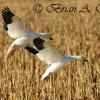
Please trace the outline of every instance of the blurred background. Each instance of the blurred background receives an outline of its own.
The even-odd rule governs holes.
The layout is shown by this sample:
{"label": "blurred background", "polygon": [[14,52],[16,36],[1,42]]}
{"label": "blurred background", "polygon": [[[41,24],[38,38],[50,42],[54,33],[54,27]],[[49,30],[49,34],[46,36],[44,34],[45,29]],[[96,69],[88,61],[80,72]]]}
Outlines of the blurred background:
{"label": "blurred background", "polygon": [[[68,64],[65,65],[65,68],[51,76],[48,81],[43,81],[45,82],[40,81],[40,77],[44,72],[46,70],[47,66],[45,63],[40,61],[39,59],[22,48],[17,48],[15,53],[14,56],[7,60],[6,56],[7,50],[10,45],[14,40],[9,37],[7,33],[4,32],[3,26],[3,22],[1,12],[0,14],[0,100],[100,100],[100,27],[100,13],[96,12],[95,9],[96,5],[100,3],[99,0],[90,0],[76,0],[64,0],[60,1],[60,0],[55,1],[53,0],[49,1],[45,0],[44,1],[30,0],[0,0],[0,13],[4,7],[8,6],[13,12],[23,20],[25,25],[27,28],[31,28],[34,32],[46,32],[52,34],[54,40],[49,42],[59,50],[62,54],[67,55],[83,55],[87,57],[88,58],[88,62],[84,63],[77,61],[73,61]],[[87,2],[91,11],[90,13],[86,12],[86,13],[75,12],[75,13],[60,13],[52,12],[54,13],[49,13],[45,10],[46,6],[51,4],[52,3],[59,3],[63,6],[67,6],[67,5],[71,6],[75,5],[80,8],[84,6]],[[36,3],[40,3],[42,4],[44,9],[42,13],[35,13],[33,10],[33,5]]]}

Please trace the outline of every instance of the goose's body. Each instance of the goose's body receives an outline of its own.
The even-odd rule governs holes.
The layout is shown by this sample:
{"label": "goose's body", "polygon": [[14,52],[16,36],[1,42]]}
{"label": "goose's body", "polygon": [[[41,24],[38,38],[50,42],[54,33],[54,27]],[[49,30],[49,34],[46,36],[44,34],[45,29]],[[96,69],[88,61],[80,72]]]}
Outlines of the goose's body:
{"label": "goose's body", "polygon": [[32,53],[37,55],[38,58],[48,64],[49,67],[47,69],[43,75],[41,79],[43,80],[44,79],[50,75],[50,74],[55,72],[64,67],[64,63],[65,65],[68,61],[73,60],[86,61],[86,58],[82,56],[66,56],[62,55],[59,51],[58,53],[58,50],[53,47],[54,46],[44,45],[45,43],[45,41],[40,38],[38,38],[33,41],[37,49],[37,50],[34,48],[30,46],[31,47],[26,47],[27,50]]}
{"label": "goose's body", "polygon": [[23,23],[20,18],[19,18],[12,13],[8,7],[3,10],[2,11],[2,15],[4,22],[4,28],[6,32],[7,32],[10,37],[16,39],[11,45],[10,48],[9,48],[7,53],[9,57],[11,55],[15,49],[17,45],[24,46],[26,46],[30,44],[30,40],[31,41],[36,38],[39,37],[51,38],[50,34],[46,33],[35,33],[31,31],[31,30],[24,27]]}
{"label": "goose's body", "polygon": [[48,64],[48,65],[62,60],[63,59],[63,55],[58,52],[55,48],[51,46],[47,46],[46,48],[40,51],[37,55],[41,60],[46,61],[44,62]]}

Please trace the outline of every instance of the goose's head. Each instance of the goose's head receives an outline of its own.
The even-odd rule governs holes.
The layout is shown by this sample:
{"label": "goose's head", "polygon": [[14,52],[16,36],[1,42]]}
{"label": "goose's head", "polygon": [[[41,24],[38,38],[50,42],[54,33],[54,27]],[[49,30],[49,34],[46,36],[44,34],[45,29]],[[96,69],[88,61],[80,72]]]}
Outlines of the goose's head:
{"label": "goose's head", "polygon": [[42,36],[51,40],[53,40],[52,35],[48,33],[40,33]]}
{"label": "goose's head", "polygon": [[83,61],[88,61],[86,57],[82,56],[80,56],[80,60]]}

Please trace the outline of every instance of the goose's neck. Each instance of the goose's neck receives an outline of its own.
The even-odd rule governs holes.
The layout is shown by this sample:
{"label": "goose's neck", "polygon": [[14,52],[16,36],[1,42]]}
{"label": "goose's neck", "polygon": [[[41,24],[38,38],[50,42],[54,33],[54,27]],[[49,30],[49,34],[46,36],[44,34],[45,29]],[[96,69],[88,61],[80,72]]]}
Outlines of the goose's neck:
{"label": "goose's neck", "polygon": [[65,56],[65,59],[68,60],[80,60],[80,61],[84,58],[81,56]]}
{"label": "goose's neck", "polygon": [[38,33],[43,37],[48,37],[48,34],[46,33]]}

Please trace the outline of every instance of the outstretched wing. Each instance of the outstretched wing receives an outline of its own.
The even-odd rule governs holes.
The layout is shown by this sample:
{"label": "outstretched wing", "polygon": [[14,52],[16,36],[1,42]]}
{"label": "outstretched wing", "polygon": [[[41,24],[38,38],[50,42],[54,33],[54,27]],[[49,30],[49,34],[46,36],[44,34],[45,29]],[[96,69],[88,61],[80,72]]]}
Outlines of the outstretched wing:
{"label": "outstretched wing", "polygon": [[10,9],[7,7],[5,7],[2,11],[2,15],[4,23],[3,21],[3,23],[5,31],[9,34],[10,37],[15,39],[20,37],[22,34],[21,35],[21,30],[25,29],[24,28],[22,21],[21,21],[19,17],[18,19],[18,17],[13,14],[15,13],[12,13]]}
{"label": "outstretched wing", "polygon": [[30,40],[28,40],[30,39],[26,37],[22,37],[17,39],[11,44],[11,45],[8,50],[7,53],[7,57],[9,58],[12,54],[13,56],[13,54],[15,50],[18,46],[23,47],[28,47],[26,46],[30,44],[28,44]]}
{"label": "outstretched wing", "polygon": [[[63,56],[52,46],[48,45],[44,40],[40,38],[37,38],[33,40],[33,42],[35,46],[38,50],[38,53],[36,54],[40,60],[41,60],[48,64],[48,65],[53,63],[57,62],[62,59]],[[29,50],[28,51],[34,54],[34,51],[35,47],[34,49],[31,47],[25,49]],[[30,49],[31,49],[31,50],[30,51]],[[33,49],[33,50],[32,51],[32,49]]]}
{"label": "outstretched wing", "polygon": [[50,64],[44,73],[41,78],[41,80],[44,80],[46,78],[51,74],[57,71],[61,68],[62,68],[61,65],[62,67],[62,63],[56,62],[57,63]]}

